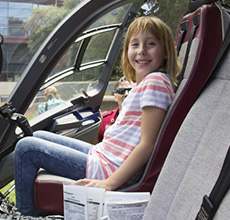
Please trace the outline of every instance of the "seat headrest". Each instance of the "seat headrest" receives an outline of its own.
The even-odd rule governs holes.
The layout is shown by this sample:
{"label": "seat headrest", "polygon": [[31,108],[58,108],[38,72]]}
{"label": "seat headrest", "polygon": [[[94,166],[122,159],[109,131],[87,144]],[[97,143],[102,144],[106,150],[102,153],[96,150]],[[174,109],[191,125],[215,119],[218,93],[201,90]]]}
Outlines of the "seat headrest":
{"label": "seat headrest", "polygon": [[218,0],[189,0],[189,12],[193,12],[194,11],[201,6],[205,4],[210,4],[215,2]]}

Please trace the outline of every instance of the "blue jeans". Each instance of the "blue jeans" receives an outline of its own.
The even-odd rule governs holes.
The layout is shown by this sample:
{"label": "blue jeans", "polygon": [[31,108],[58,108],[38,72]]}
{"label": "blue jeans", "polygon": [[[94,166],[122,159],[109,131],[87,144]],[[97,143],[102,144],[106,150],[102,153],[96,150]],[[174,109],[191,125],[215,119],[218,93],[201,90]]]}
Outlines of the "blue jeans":
{"label": "blue jeans", "polygon": [[58,135],[53,133],[42,131],[34,132],[34,137],[26,137],[22,139],[17,143],[14,155],[14,160],[16,195],[16,206],[22,214],[30,216],[34,215],[35,208],[33,191],[34,185],[34,181],[36,177],[37,172],[39,168],[43,168],[49,172],[57,175],[77,180],[83,178],[85,178],[86,174],[87,156],[89,150],[92,146],[91,144],[78,140]]}

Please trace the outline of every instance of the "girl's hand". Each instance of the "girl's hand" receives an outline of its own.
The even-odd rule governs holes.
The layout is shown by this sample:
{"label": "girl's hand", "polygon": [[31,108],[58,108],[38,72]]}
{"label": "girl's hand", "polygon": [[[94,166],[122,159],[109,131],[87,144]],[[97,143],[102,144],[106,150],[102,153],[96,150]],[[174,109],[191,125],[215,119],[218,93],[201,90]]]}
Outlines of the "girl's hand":
{"label": "girl's hand", "polygon": [[111,188],[110,183],[108,180],[109,179],[104,180],[90,179],[89,179],[83,178],[85,179],[81,179],[75,182],[75,184],[81,184],[91,187],[103,188],[110,191],[111,189],[112,191],[112,186]]}

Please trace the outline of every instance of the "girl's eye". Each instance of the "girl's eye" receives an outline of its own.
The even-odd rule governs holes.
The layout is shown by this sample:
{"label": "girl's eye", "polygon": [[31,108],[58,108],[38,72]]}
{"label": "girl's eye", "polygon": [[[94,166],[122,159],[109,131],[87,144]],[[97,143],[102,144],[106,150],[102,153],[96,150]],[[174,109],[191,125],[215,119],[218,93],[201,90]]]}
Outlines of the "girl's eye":
{"label": "girl's eye", "polygon": [[138,43],[131,43],[131,46],[134,47],[138,46]]}
{"label": "girl's eye", "polygon": [[148,42],[147,44],[151,46],[157,45],[154,43],[156,42]]}

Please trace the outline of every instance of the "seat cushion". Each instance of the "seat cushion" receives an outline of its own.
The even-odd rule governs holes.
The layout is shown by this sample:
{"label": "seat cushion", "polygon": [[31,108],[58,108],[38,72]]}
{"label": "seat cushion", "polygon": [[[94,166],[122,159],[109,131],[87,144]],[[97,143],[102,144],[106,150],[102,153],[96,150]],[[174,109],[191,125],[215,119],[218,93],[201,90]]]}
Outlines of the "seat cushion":
{"label": "seat cushion", "polygon": [[64,214],[63,199],[63,185],[64,183],[68,184],[72,184],[76,181],[67,178],[54,175],[53,175],[49,173],[45,170],[44,169],[40,169],[38,173],[37,177],[35,181],[34,192],[36,206],[40,209],[51,213],[61,214],[62,215]]}

